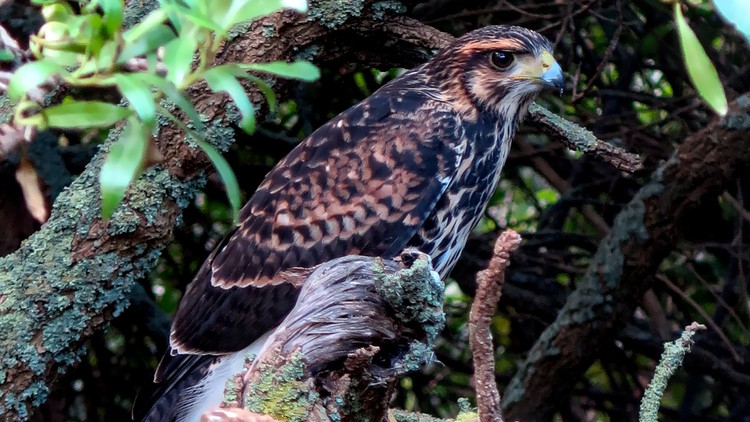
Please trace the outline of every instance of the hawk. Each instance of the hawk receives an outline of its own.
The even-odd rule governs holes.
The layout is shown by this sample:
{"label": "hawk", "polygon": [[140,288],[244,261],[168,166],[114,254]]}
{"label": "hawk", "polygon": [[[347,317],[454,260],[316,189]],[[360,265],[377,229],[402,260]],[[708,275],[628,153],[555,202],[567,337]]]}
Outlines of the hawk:
{"label": "hawk", "polygon": [[226,379],[241,369],[245,355],[255,349],[294,306],[300,288],[288,274],[296,268],[313,266],[346,255],[393,257],[409,246],[430,255],[435,269],[444,279],[455,265],[471,231],[479,221],[495,188],[517,127],[530,104],[545,87],[563,90],[563,72],[553,57],[551,43],[539,33],[515,26],[488,26],[460,37],[429,61],[406,72],[316,130],[270,171],[241,212],[239,225],[210,254],[185,292],[172,325],[169,348],[156,372],[157,391],[144,410],[143,421],[198,421],[202,413],[220,404]]}

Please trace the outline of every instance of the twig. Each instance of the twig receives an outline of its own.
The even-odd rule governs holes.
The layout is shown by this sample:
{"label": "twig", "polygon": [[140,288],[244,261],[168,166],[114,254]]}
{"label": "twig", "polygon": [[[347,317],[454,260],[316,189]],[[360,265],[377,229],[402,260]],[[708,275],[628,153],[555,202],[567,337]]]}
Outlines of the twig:
{"label": "twig", "polygon": [[510,254],[517,249],[521,240],[520,234],[512,230],[505,230],[498,238],[495,244],[493,256],[487,268],[477,274],[477,289],[470,313],[470,345],[473,357],[478,411],[480,422],[501,422],[502,418],[500,405],[501,401],[499,392],[495,379],[495,369],[494,348],[490,328],[491,320],[495,313],[496,305],[500,298],[505,275],[505,271],[509,264]]}
{"label": "twig", "polygon": [[[530,156],[531,161],[536,171],[542,175],[547,181],[563,195],[569,194],[572,189],[570,182],[560,176],[549,164],[546,159],[533,155],[537,152],[534,147],[521,139],[517,139],[516,142],[521,152]],[[609,233],[610,228],[606,221],[590,204],[580,206],[580,211],[603,236]]]}
{"label": "twig", "polygon": [[680,339],[669,343],[665,343],[665,348],[659,363],[656,368],[654,376],[645,393],[641,402],[639,420],[641,422],[656,422],[658,418],[659,405],[670,378],[681,365],[686,353],[688,353],[693,342],[692,338],[697,331],[707,329],[704,325],[694,322],[686,327]]}
{"label": "twig", "polygon": [[734,209],[742,218],[748,222],[750,222],[750,212],[735,198],[726,191],[721,197],[731,205]]}
{"label": "twig", "polygon": [[744,362],[742,358],[735,349],[729,339],[721,328],[700,305],[683,290],[673,283],[666,277],[658,273],[655,278],[665,284],[670,289],[690,305],[701,316],[717,335],[725,346],[727,350],[731,353],[735,362],[740,363]]}
{"label": "twig", "polygon": [[539,105],[533,104],[529,109],[529,119],[539,124],[539,128],[546,134],[555,138],[570,148],[590,155],[611,165],[620,170],[630,173],[636,172],[642,168],[642,163],[638,155],[630,153],[601,140],[588,130],[574,123],[560,117]]}

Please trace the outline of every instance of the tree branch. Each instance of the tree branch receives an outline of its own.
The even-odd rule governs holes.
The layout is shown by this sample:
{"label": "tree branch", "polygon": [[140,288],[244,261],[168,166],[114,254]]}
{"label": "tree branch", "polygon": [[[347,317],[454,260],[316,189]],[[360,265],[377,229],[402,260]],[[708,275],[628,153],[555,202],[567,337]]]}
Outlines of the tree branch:
{"label": "tree branch", "polygon": [[[432,269],[430,257],[415,250],[407,250],[394,260],[357,256],[349,256],[333,260],[319,266],[305,278],[304,286],[294,308],[263,346],[256,359],[249,358],[245,373],[237,376],[227,395],[238,414],[248,411],[290,421],[339,421],[384,420],[396,381],[407,372],[414,371],[432,360],[432,346],[445,321],[442,309],[444,284]],[[225,420],[216,412],[209,412],[219,420]]]}
{"label": "tree branch", "polygon": [[686,327],[681,337],[673,342],[665,343],[662,356],[655,370],[655,373],[641,401],[639,422],[657,422],[661,399],[666,389],[669,380],[676,370],[681,366],[686,353],[690,352],[693,342],[692,338],[698,330],[706,330],[704,325],[694,322]]}
{"label": "tree branch", "polygon": [[529,119],[539,124],[539,128],[545,133],[565,145],[572,150],[577,150],[590,155],[601,161],[605,162],[620,170],[630,173],[634,173],[642,168],[642,163],[637,155],[626,151],[613,145],[598,139],[592,132],[570,121],[558,116],[537,104],[532,104],[529,109]]}

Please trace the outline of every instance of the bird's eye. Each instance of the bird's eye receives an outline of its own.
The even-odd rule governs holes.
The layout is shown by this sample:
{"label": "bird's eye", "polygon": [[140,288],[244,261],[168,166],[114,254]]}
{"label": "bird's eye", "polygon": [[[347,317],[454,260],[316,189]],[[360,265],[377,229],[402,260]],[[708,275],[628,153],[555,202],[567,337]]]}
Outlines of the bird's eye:
{"label": "bird's eye", "polygon": [[513,53],[504,51],[495,51],[490,54],[490,60],[491,64],[499,69],[506,69],[514,62],[514,57]]}

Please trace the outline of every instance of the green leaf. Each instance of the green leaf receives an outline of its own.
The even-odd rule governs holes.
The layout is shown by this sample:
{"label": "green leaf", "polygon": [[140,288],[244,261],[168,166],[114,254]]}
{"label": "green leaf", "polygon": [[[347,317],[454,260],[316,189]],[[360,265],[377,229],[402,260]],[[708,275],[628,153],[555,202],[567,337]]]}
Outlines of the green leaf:
{"label": "green leaf", "polygon": [[114,41],[107,41],[102,47],[99,52],[94,59],[98,69],[102,69],[107,68],[111,66],[115,63],[117,52],[118,47],[118,43]]}
{"label": "green leaf", "polygon": [[112,146],[102,167],[99,179],[102,197],[102,216],[105,220],[110,218],[114,211],[124,198],[127,188],[139,173],[143,164],[147,149],[148,136],[150,136],[150,127],[142,124],[135,119],[131,117],[124,128],[121,137]]}
{"label": "green leaf", "polygon": [[118,59],[117,63],[121,64],[132,58],[149,53],[166,44],[176,37],[172,29],[165,25],[161,24],[154,27],[150,30],[146,32],[132,43],[126,43],[124,48]]}
{"label": "green leaf", "polygon": [[175,86],[180,87],[186,76],[190,73],[192,65],[194,53],[197,46],[195,38],[189,37],[180,37],[169,42],[164,48],[164,63],[168,71],[167,76],[168,80],[175,84]]}
{"label": "green leaf", "polygon": [[127,43],[131,43],[163,23],[167,16],[167,12],[160,8],[150,13],[141,21],[128,30],[123,35],[123,40]]}
{"label": "green leaf", "polygon": [[674,4],[675,12],[675,18],[682,48],[683,55],[690,78],[699,94],[709,105],[715,112],[721,116],[727,115],[728,107],[727,100],[722,86],[715,68],[700,43],[697,37],[688,25],[682,13],[679,1]]}
{"label": "green leaf", "polygon": [[75,34],[73,29],[71,29],[71,35],[76,41],[85,45],[85,52],[87,57],[94,57],[98,55],[103,45],[112,37],[108,34],[105,36],[105,23],[99,15],[95,14],[81,16],[81,20],[76,24],[69,24],[70,26],[76,25],[80,31],[80,34]]}
{"label": "green leaf", "polygon": [[274,92],[268,84],[257,76],[249,74],[243,67],[243,65],[233,63],[219,66],[222,70],[237,78],[248,79],[257,85],[259,89],[264,95],[271,111],[275,111],[277,103],[277,100]]}
{"label": "green leaf", "polygon": [[35,5],[39,5],[42,6],[50,4],[54,4],[59,2],[59,0],[32,0],[31,3]]}
{"label": "green leaf", "polygon": [[13,61],[15,58],[14,54],[8,50],[4,49],[0,49],[0,61],[6,62],[7,61]]}
{"label": "green leaf", "polygon": [[107,31],[107,35],[110,37],[119,32],[123,22],[123,11],[124,7],[123,0],[100,0],[99,3],[104,13],[103,22],[103,26]]}
{"label": "green leaf", "polygon": [[148,86],[141,83],[139,79],[133,75],[117,73],[115,76],[116,83],[121,93],[140,117],[142,121],[148,124],[153,124],[155,120],[155,107],[154,98]]}
{"label": "green leaf", "polygon": [[264,95],[267,101],[269,108],[270,112],[275,112],[277,105],[277,99],[275,93],[268,83],[267,83],[258,77],[253,75],[245,74],[243,77],[250,80],[257,85],[259,89]]}
{"label": "green leaf", "polygon": [[320,72],[318,68],[310,62],[301,60],[289,63],[279,61],[275,62],[246,64],[240,66],[246,69],[260,71],[273,74],[280,77],[297,79],[305,81],[314,81],[320,77]]}
{"label": "green leaf", "polygon": [[[216,24],[212,19],[212,18],[201,12],[195,9],[189,9],[178,7],[180,17],[185,19],[193,23],[200,28],[205,28],[220,34],[225,32],[225,30]],[[219,7],[215,10],[221,10]]]}
{"label": "green leaf", "polygon": [[113,125],[117,122],[131,115],[131,111],[129,109],[105,102],[95,101],[71,101],[44,109],[41,113],[44,115],[47,126],[59,128],[80,128],[109,127]]}
{"label": "green leaf", "polygon": [[[71,17],[65,24],[70,37],[74,39],[81,37],[85,37],[87,41],[97,33],[100,29],[102,22],[101,16],[94,14],[89,14],[87,15]],[[77,41],[81,41],[79,38]]]}
{"label": "green leaf", "polygon": [[190,101],[186,98],[182,92],[178,89],[169,81],[157,75],[143,72],[133,74],[133,76],[140,79],[146,83],[152,85],[161,91],[184,112],[193,124],[194,128],[200,132],[205,132],[205,127],[199,115]]}
{"label": "green leaf", "polygon": [[69,4],[61,2],[55,1],[53,2],[49,2],[43,6],[41,12],[43,17],[46,22],[67,22],[71,16],[77,16]]}
{"label": "green leaf", "polygon": [[721,15],[741,33],[742,33],[748,42],[750,42],[750,3],[746,0],[714,0],[715,7]]}
{"label": "green leaf", "polygon": [[44,83],[47,79],[53,75],[66,75],[67,73],[63,67],[54,62],[45,60],[42,60],[28,63],[22,66],[15,71],[10,80],[7,91],[9,96],[12,101],[17,101],[21,98],[29,91]]}
{"label": "green leaf", "polygon": [[242,115],[240,125],[247,133],[253,133],[255,124],[254,108],[242,86],[236,78],[234,74],[236,68],[230,65],[216,67],[208,70],[203,76],[211,89],[215,92],[219,92],[223,91],[230,95]]}
{"label": "green leaf", "polygon": [[227,191],[227,195],[232,209],[233,220],[236,225],[239,219],[240,197],[240,193],[238,183],[235,175],[228,163],[217,149],[208,143],[202,140],[196,140],[199,147],[206,153],[216,169],[225,185]]}
{"label": "green leaf", "polygon": [[114,41],[106,41],[101,47],[98,53],[86,61],[73,73],[72,77],[75,78],[81,75],[88,75],[94,73],[99,73],[102,69],[106,69],[114,65],[118,47],[118,43]]}

